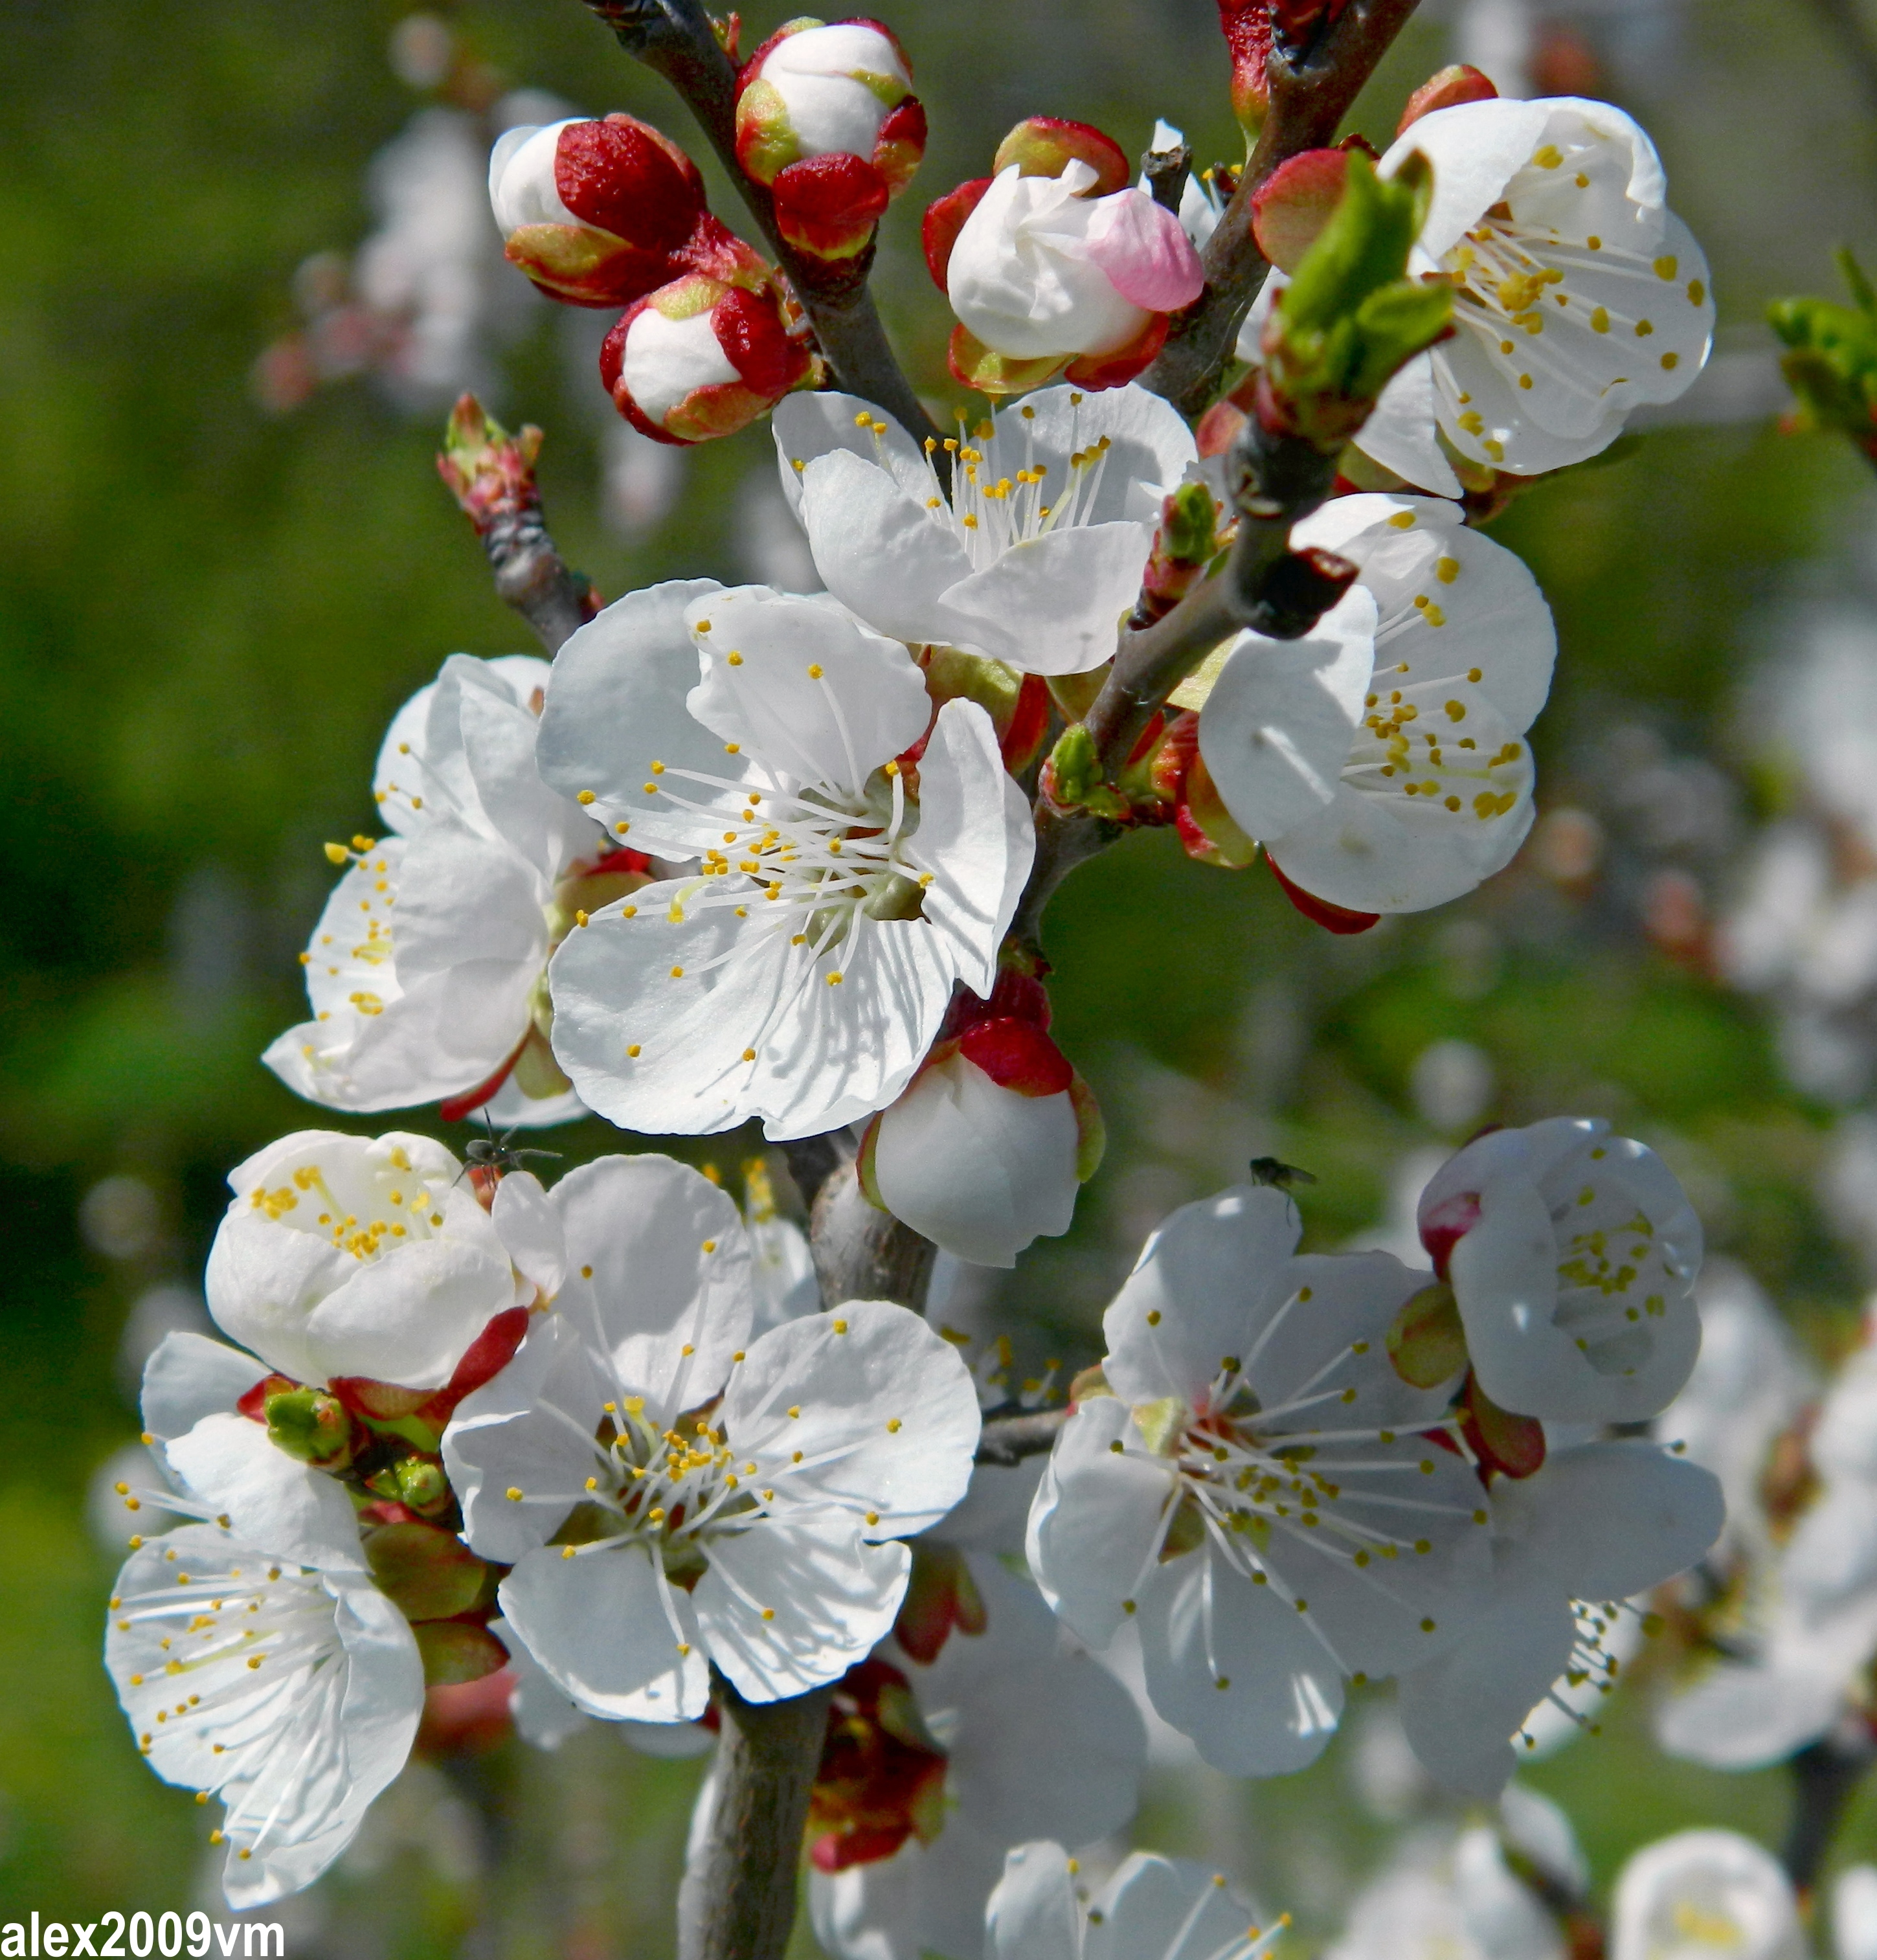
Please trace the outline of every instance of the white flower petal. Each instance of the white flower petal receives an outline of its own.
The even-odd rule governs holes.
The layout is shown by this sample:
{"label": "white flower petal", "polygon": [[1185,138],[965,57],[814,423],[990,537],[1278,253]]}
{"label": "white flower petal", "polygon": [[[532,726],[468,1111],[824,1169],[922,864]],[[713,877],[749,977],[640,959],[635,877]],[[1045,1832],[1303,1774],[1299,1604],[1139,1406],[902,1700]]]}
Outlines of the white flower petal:
{"label": "white flower petal", "polygon": [[1147,1456],[1128,1405],[1115,1396],[1097,1396],[1080,1404],[1064,1427],[1052,1451],[1031,1509],[1026,1545],[1028,1564],[1048,1604],[1070,1629],[1098,1651],[1106,1647],[1125,1615],[1126,1602],[1150,1570],[1166,1507],[1176,1498],[1174,1471]]}
{"label": "white flower petal", "polygon": [[710,1547],[710,1564],[692,1597],[711,1659],[746,1699],[760,1702],[787,1698],[837,1679],[889,1632],[903,1597],[911,1563],[911,1551],[900,1542],[868,1543],[854,1523],[823,1513],[803,1513],[714,1539]]}
{"label": "white flower petal", "polygon": [[1729,1830],[1703,1829],[1680,1831],[1650,1845],[1630,1858],[1618,1876],[1613,1904],[1610,1960],[1654,1960],[1655,1955],[1725,1952],[1742,1960],[1803,1960],[1809,1950],[1792,1883],[1779,1862],[1761,1845]]}
{"label": "white flower petal", "polygon": [[226,1515],[235,1535],[275,1553],[329,1571],[363,1570],[364,1565],[355,1514],[344,1489],[332,1478],[290,1458],[272,1444],[263,1425],[230,1412],[204,1417],[187,1433],[163,1446],[169,1468],[188,1491],[218,1515]]}
{"label": "white flower petal", "polygon": [[1230,1567],[1210,1546],[1159,1569],[1145,1590],[1138,1613],[1149,1694],[1161,1716],[1192,1738],[1205,1761],[1230,1774],[1271,1776],[1301,1768],[1319,1756],[1336,1728],[1344,1699],[1341,1670],[1300,1613],[1268,1586],[1259,1586]]}
{"label": "white flower petal", "polygon": [[1214,1869],[1188,1861],[1137,1851],[1131,1853],[1092,1901],[1084,1954],[1087,1960],[1185,1960],[1185,1956],[1234,1955],[1242,1952],[1249,1927],[1259,1914],[1233,1895]]}
{"label": "white flower petal", "polygon": [[975,1386],[956,1348],[908,1309],[880,1302],[847,1302],[828,1313],[807,1316],[762,1335],[731,1376],[718,1418],[733,1447],[758,1465],[753,1481],[775,1488],[777,1518],[793,1522],[800,1510],[843,1510],[870,1538],[911,1535],[932,1526],[966,1494],[981,1424]]}
{"label": "white flower petal", "polygon": [[1443,496],[1458,498],[1464,489],[1437,437],[1436,380],[1433,355],[1423,353],[1408,362],[1385,386],[1369,418],[1354,441],[1360,450],[1411,485]]}
{"label": "white flower petal", "polygon": [[931,473],[921,449],[896,420],[857,396],[835,391],[799,390],[784,396],[773,410],[772,423],[782,486],[791,509],[800,515],[805,469],[818,458],[842,450],[875,464],[921,507],[934,488]]}
{"label": "white flower petal", "polygon": [[1123,521],[1069,526],[1013,543],[989,566],[962,578],[941,593],[941,619],[953,644],[1032,673],[1052,675],[1088,673],[1115,657],[1119,632],[1137,599],[1154,534],[1153,527],[1144,523]]}
{"label": "white flower petal", "polygon": [[1433,194],[1419,240],[1421,251],[1436,260],[1460,240],[1481,215],[1500,199],[1509,181],[1529,161],[1549,121],[1549,103],[1508,99],[1492,99],[1432,113],[1418,119],[1398,137],[1377,166],[1379,177],[1392,178],[1409,154],[1418,151],[1433,167]]}
{"label": "white flower petal", "polygon": [[524,1170],[504,1174],[498,1185],[491,1209],[491,1217],[512,1262],[526,1281],[538,1289],[542,1298],[551,1300],[561,1290],[567,1265],[565,1237],[559,1215],[536,1177]]}
{"label": "white flower petal", "polygon": [[238,1350],[192,1332],[173,1332],[167,1335],[146,1360],[142,1373],[141,1411],[144,1430],[164,1443],[187,1433],[204,1416],[233,1411],[237,1402],[269,1372],[265,1363]]}
{"label": "white flower petal", "polygon": [[1006,1854],[1003,1877],[991,1895],[986,1910],[986,1960],[1081,1960],[1081,1913],[1071,1880],[1071,1862],[1059,1844],[1045,1841],[1017,1846]]}
{"label": "white flower petal", "polygon": [[545,1671],[583,1710],[603,1718],[667,1722],[695,1720],[708,1705],[708,1675],[690,1596],[661,1583],[643,1546],[612,1546],[567,1559],[561,1547],[547,1546],[527,1554],[502,1582],[498,1595],[507,1621]]}
{"label": "white flower petal", "polygon": [[1172,1395],[1193,1407],[1218,1376],[1223,1357],[1249,1355],[1252,1343],[1290,1297],[1288,1262],[1302,1227],[1295,1205],[1281,1190],[1269,1186],[1239,1186],[1176,1211],[1144,1246],[1137,1265],[1104,1315],[1107,1379],[1118,1397],[1137,1405]]}

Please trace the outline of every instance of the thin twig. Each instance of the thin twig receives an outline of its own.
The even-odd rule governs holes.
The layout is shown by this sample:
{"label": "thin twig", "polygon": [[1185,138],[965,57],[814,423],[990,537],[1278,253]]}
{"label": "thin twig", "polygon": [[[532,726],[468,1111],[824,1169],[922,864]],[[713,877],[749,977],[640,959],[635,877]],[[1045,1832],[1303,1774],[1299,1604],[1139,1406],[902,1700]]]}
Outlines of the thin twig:
{"label": "thin twig", "polygon": [[1796,1890],[1804,1895],[1815,1885],[1847,1806],[1877,1754],[1877,1749],[1862,1720],[1852,1717],[1837,1729],[1798,1752],[1789,1762],[1793,1782],[1793,1805],[1781,1859]]}
{"label": "thin twig", "polygon": [[1049,1452],[1071,1412],[1064,1408],[988,1417],[982,1426],[975,1461],[979,1464],[1001,1467],[1014,1467],[1028,1458]]}
{"label": "thin twig", "polygon": [[781,237],[769,192],[743,171],[736,154],[735,127],[736,73],[698,0],[585,0],[590,10],[612,30],[626,52],[664,77],[684,100],[724,164],[808,315],[819,345],[841,388],[891,413],[916,440],[939,435],[892,352],[867,288],[872,248],[846,261],[826,262],[797,253]]}
{"label": "thin twig", "polygon": [[1303,51],[1274,44],[1266,65],[1270,98],[1268,114],[1252,158],[1203,254],[1207,282],[1199,298],[1173,319],[1166,345],[1141,382],[1191,417],[1209,405],[1232,356],[1239,329],[1269,269],[1252,229],[1252,200],[1280,164],[1305,151],[1327,146],[1379,62],[1414,10],[1417,0],[1351,0],[1342,15]]}

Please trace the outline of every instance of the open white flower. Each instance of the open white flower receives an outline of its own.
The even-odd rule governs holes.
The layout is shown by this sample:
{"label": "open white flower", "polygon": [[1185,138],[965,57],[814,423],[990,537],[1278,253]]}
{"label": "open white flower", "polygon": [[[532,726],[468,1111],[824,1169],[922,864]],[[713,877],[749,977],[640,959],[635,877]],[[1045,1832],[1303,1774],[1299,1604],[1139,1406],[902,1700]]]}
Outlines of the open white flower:
{"label": "open white flower", "polygon": [[1792,1884],[1778,1861],[1762,1847],[1732,1831],[1712,1828],[1681,1831],[1646,1847],[1627,1861],[1616,1883],[1610,1943],[1611,1960],[1803,1960],[1808,1949]]}
{"label": "open white flower", "polygon": [[1274,1774],[1301,1767],[1319,1755],[1338,1724],[1346,1677],[1373,1678],[1410,1668],[1457,1636],[1481,1601],[1488,1571],[1487,1516],[1475,1475],[1459,1456],[1418,1433],[1443,1422],[1452,1384],[1417,1390],[1389,1365],[1385,1338],[1396,1311],[1428,1281],[1385,1253],[1296,1256],[1300,1220],[1290,1199],[1270,1187],[1239,1187],[1176,1211],[1153,1238],[1105,1317],[1108,1395],[1083,1401],[1059,1438],[1031,1515],[1029,1561],[1048,1599],[1074,1631],[1100,1649],[1127,1614],[1138,1616],[1149,1693],[1159,1713],[1228,1774]]}
{"label": "open white flower", "polygon": [[[1515,1876],[1506,1862],[1500,1830],[1476,1825],[1445,1841],[1417,1834],[1408,1839],[1392,1863],[1357,1893],[1341,1936],[1327,1950],[1326,1960],[1565,1960],[1567,1949],[1561,1933],[1533,1891]],[[1529,1850],[1514,1840],[1513,1846],[1532,1863]]]}
{"label": "open white flower", "polygon": [[1424,909],[1462,895],[1508,862],[1531,827],[1533,769],[1525,733],[1547,698],[1556,650],[1553,620],[1530,572],[1513,554],[1465,526],[1457,507],[1437,500],[1362,495],[1335,499],[1293,529],[1294,545],[1334,551],[1360,567],[1358,583],[1305,638],[1280,642],[1246,632],[1214,655],[1172,698],[1177,706],[1200,708],[1199,752],[1221,803],[1242,832],[1261,842],[1283,877],[1303,891],[1345,909],[1376,914]]}
{"label": "open white flower", "polygon": [[948,497],[930,457],[899,425],[857,396],[832,393],[793,394],[778,405],[773,418],[784,488],[808,533],[817,569],[830,591],[868,625],[910,644],[941,643],[1043,675],[1087,671],[1113,657],[1120,622],[1136,601],[1165,495],[1177,487],[1197,453],[1187,425],[1166,401],[1132,385],[1096,393],[1061,386],[1042,390],[944,445],[953,454],[953,487]]}
{"label": "open white flower", "polygon": [[1451,1157],[1426,1186],[1417,1211],[1420,1234],[1439,1272],[1452,1282],[1473,1367],[1486,1393],[1501,1408],[1561,1422],[1632,1421],[1658,1414],[1686,1382],[1700,1346],[1700,1325],[1693,1291],[1704,1249],[1700,1223],[1673,1174],[1646,1145],[1612,1134],[1602,1119],[1557,1118],[1481,1137]]}
{"label": "open white flower", "polygon": [[1474,467],[1532,475],[1581,461],[1608,447],[1635,406],[1673,399],[1690,385],[1707,359],[1714,316],[1706,261],[1688,228],[1666,208],[1665,174],[1650,138],[1630,117],[1604,102],[1564,97],[1535,100],[1489,100],[1435,111],[1413,123],[1381,160],[1384,178],[1417,151],[1433,164],[1433,200],[1409,264],[1411,274],[1444,277],[1453,287],[1455,336],[1409,363],[1389,386],[1356,442],[1367,455],[1421,488],[1457,497],[1462,486],[1449,453]]}
{"label": "open white flower", "polygon": [[1288,1923],[1288,1915],[1268,1930],[1256,1923],[1261,1914],[1236,1897],[1223,1876],[1202,1865],[1137,1850],[1130,1855],[1092,1898],[1076,1883],[1078,1864],[1058,1843],[1041,1841],[1018,1846],[1007,1853],[1003,1874],[987,1908],[986,1960],[1258,1960]]}
{"label": "open white flower", "polygon": [[208,1305],[218,1325],[280,1373],[317,1386],[339,1377],[361,1376],[418,1389],[441,1389],[494,1316],[533,1300],[535,1286],[517,1276],[499,1230],[463,1179],[463,1165],[442,1146],[419,1134],[393,1132],[376,1140],[323,1131],[299,1131],[278,1141],[239,1165],[228,1179],[235,1194],[211,1249],[205,1281]]}
{"label": "open white flower", "polygon": [[403,1766],[423,1708],[424,1670],[409,1624],[370,1579],[350,1502],[337,1483],[275,1450],[259,1425],[226,1413],[207,1414],[164,1451],[172,1475],[206,1519],[140,1545],[119,1574],[111,1602],[105,1659],[142,1752],[164,1780],[221,1797],[226,1815],[212,1841],[229,1847],[221,1882],[231,1906],[260,1906],[311,1883],[351,1841],[370,1803]]}
{"label": "open white flower", "polygon": [[[956,983],[988,995],[997,954],[1034,852],[1029,806],[1004,770],[991,718],[973,702],[950,701],[934,718],[919,670],[903,645],[870,632],[832,600],[699,583],[660,586],[622,600],[568,641],[558,657],[541,732],[542,771],[552,784],[590,803],[619,841],[700,861],[696,876],[651,886],[576,926],[553,961],[555,1052],[590,1105],[622,1126],[663,1134],[716,1132],[760,1115],[775,1139],[816,1134],[870,1113],[897,1095],[934,1039]],[[915,781],[896,759],[926,737]]]}
{"label": "open white flower", "polygon": [[[873,1659],[875,1732],[849,1732],[857,1748],[830,1747],[811,1807],[810,1903],[816,1937],[835,1960],[918,1960],[927,1952],[974,1955],[983,1949],[985,1908],[1010,1844],[1043,1836],[1080,1847],[1118,1829],[1132,1814],[1146,1749],[1141,1722],[1125,1688],[1059,1625],[1035,1591],[984,1551],[969,1551],[964,1561],[985,1611],[982,1632],[954,1631],[930,1666],[922,1666],[889,1641]],[[879,1729],[882,1713],[911,1745]]]}
{"label": "open white flower", "polygon": [[749,1700],[780,1699],[835,1678],[889,1631],[904,1590],[910,1554],[895,1538],[930,1526],[964,1494],[979,1425],[969,1375],[950,1348],[906,1309],[866,1301],[787,1322],[752,1340],[749,1250],[730,1198],[689,1167],[650,1155],[600,1159],[561,1179],[548,1198],[564,1236],[566,1280],[508,1368],[460,1405],[442,1446],[472,1548],[514,1567],[499,1592],[507,1624],[555,1682],[585,1711],[603,1717],[676,1723],[704,1713],[712,1662]]}
{"label": "open white flower", "polygon": [[1724,1519],[1720,1487],[1710,1472],[1637,1440],[1554,1449],[1537,1473],[1522,1479],[1495,1478],[1489,1496],[1494,1570],[1483,1608],[1446,1650],[1401,1678],[1397,1702],[1406,1735],[1421,1764],[1447,1789],[1481,1798],[1497,1795],[1516,1765],[1514,1743],[1531,1712],[1569,1671],[1602,1668],[1601,1633],[1621,1602],[1689,1567],[1714,1543]]}
{"label": "open white flower", "polygon": [[534,762],[537,715],[551,670],[546,661],[517,655],[486,661],[457,654],[395,717],[377,759],[374,793],[392,835],[328,848],[337,861],[352,861],[328,902],[303,958],[313,1018],[278,1037],[263,1058],[291,1088],[327,1107],[367,1112],[443,1100],[506,1124],[555,1124],[584,1113],[547,1048],[546,959],[580,906],[593,910],[641,880],[587,815],[542,784]]}

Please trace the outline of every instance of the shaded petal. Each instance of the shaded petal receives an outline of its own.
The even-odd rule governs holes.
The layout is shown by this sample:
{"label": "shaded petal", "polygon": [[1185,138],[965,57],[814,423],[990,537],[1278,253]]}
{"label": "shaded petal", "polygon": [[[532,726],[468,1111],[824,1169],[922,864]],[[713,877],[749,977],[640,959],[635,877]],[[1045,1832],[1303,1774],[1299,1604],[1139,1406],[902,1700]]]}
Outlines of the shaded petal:
{"label": "shaded petal", "polygon": [[817,458],[844,451],[876,467],[921,505],[934,489],[933,476],[919,447],[895,419],[857,396],[828,391],[798,391],[784,396],[773,410],[772,423],[783,488],[791,509],[800,515],[806,470]]}
{"label": "shaded petal", "polygon": [[565,1237],[560,1217],[537,1178],[523,1170],[504,1174],[498,1185],[492,1207],[491,1217],[514,1265],[545,1300],[551,1300],[560,1291],[566,1266]]}
{"label": "shaded petal", "polygon": [[1246,833],[1263,841],[1282,836],[1325,809],[1335,798],[1363,713],[1373,665],[1376,612],[1373,597],[1358,584],[1303,639],[1278,642],[1246,633],[1224,663],[1201,713],[1199,750],[1228,810]]}
{"label": "shaded petal", "polygon": [[168,1467],[188,1491],[214,1512],[227,1516],[234,1535],[276,1555],[334,1572],[364,1568],[355,1513],[343,1488],[332,1478],[294,1460],[274,1446],[263,1426],[231,1412],[205,1416],[188,1433],[163,1446]]}
{"label": "shaded petal", "polygon": [[1368,419],[1355,438],[1355,446],[1366,456],[1412,485],[1445,497],[1459,498],[1463,487],[1440,446],[1437,434],[1436,378],[1433,355],[1428,352],[1409,361],[1385,386]]}
{"label": "shaded petal", "polygon": [[1493,99],[1433,112],[1414,122],[1385,151],[1377,169],[1379,177],[1392,178],[1409,154],[1418,151],[1433,167],[1433,194],[1418,239],[1418,250],[1435,262],[1451,249],[1494,204],[1500,201],[1509,181],[1529,163],[1550,121],[1551,102]]}
{"label": "shaded petal", "polygon": [[1183,418],[1163,398],[1131,383],[1121,388],[1092,392],[1062,383],[1029,393],[1016,409],[999,417],[986,470],[1014,477],[1017,467],[1043,466],[1052,500],[1071,482],[1071,458],[1107,441],[1092,495],[1085,491],[1077,508],[1080,523],[1093,526],[1124,520],[1152,526],[1158,523],[1163,498],[1179,485],[1197,455],[1193,434]]}
{"label": "shaded petal", "polygon": [[1209,1547],[1160,1568],[1147,1587],[1138,1614],[1149,1694],[1162,1717],[1192,1739],[1206,1761],[1230,1774],[1271,1776],[1299,1769],[1316,1759],[1336,1728],[1344,1701],[1342,1675],[1336,1662],[1294,1607],[1233,1569]]}
{"label": "shaded petal", "polygon": [[911,1564],[910,1551],[901,1542],[868,1543],[851,1522],[826,1514],[803,1512],[711,1541],[709,1566],[692,1597],[711,1659],[746,1700],[761,1702],[787,1698],[837,1679],[889,1632],[905,1592]]}
{"label": "shaded petal", "polygon": [[690,1595],[660,1583],[645,1548],[622,1544],[565,1558],[562,1548],[549,1546],[527,1553],[502,1582],[498,1593],[503,1615],[543,1670],[584,1711],[603,1718],[654,1722],[695,1721],[708,1705],[708,1675]]}
{"label": "shaded petal", "polygon": [[1045,1840],[1016,1847],[1006,1854],[1003,1877],[991,1894],[986,1908],[986,1960],[1081,1960],[1081,1914],[1071,1879],[1071,1860],[1061,1845]]}
{"label": "shaded petal", "polygon": [[233,1412],[238,1399],[269,1373],[267,1367],[248,1354],[192,1332],[173,1332],[167,1335],[145,1361],[142,1379],[141,1414],[144,1429],[164,1443],[187,1433],[201,1419],[212,1414]]}
{"label": "shaded petal", "polygon": [[921,637],[934,637],[941,628],[953,644],[1039,674],[1055,675],[1089,672],[1114,657],[1120,631],[1137,598],[1155,532],[1147,523],[1120,521],[1067,526],[1011,545],[987,568],[962,576],[940,594],[942,610]]}
{"label": "shaded petal", "polygon": [[1257,1911],[1236,1899],[1212,1867],[1138,1851],[1131,1853],[1093,1901],[1084,1954],[1086,1960],[1201,1960],[1239,1952]]}

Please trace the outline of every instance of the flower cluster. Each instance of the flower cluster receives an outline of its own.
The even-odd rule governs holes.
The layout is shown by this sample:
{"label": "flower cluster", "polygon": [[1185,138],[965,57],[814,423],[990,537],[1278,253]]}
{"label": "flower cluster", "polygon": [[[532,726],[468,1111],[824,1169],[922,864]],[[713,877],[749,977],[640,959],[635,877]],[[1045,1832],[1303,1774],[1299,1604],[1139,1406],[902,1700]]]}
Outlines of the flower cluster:
{"label": "flower cluster", "polygon": [[[1141,1853],[1083,1885],[1075,1854],[1130,1818],[1153,1723],[1233,1775],[1295,1771],[1325,1748],[1352,1691],[1392,1678],[1401,1729],[1427,1774],[1462,1797],[1497,1796],[1539,1716],[1607,1691],[1646,1594],[1716,1553],[1739,1466],[1649,1439],[1700,1404],[1701,1223],[1667,1164],[1602,1121],[1558,1117],[1481,1134],[1436,1170],[1419,1198],[1419,1256],[1309,1249],[1282,1166],[1173,1213],[1147,1240],[1059,1408],[1055,1362],[1014,1397],[918,1311],[933,1252],[993,1267],[1068,1229],[1104,1138],[1094,1096],[1053,1032],[1041,908],[1070,867],[1134,831],[1166,827],[1203,864],[1242,870],[1261,854],[1300,910],[1338,933],[1460,898],[1509,863],[1533,822],[1532,737],[1557,648],[1532,574],[1474,525],[1520,476],[1583,460],[1700,369],[1712,319],[1704,267],[1635,124],[1588,100],[1501,101],[1471,72],[1430,81],[1390,151],[1310,151],[1244,192],[1261,247],[1287,278],[1249,334],[1253,371],[1223,401],[1166,378],[1207,313],[1224,365],[1223,267],[1204,262],[1233,173],[1175,183],[1166,128],[1140,185],[1120,145],[1086,123],[1032,116],[924,218],[925,256],[953,314],[950,373],[996,405],[942,434],[873,346],[861,293],[880,217],[921,159],[927,129],[905,49],[878,22],[791,21],[738,64],[734,21],[689,52],[774,262],[728,232],[677,145],[625,114],[511,129],[490,158],[489,196],[511,260],[555,300],[613,311],[600,378],[634,428],[669,443],[729,436],[771,410],[781,485],[823,590],[672,580],[601,605],[547,544],[530,469],[539,432],[489,439],[499,498],[452,450],[444,465],[520,610],[560,579],[549,660],[454,655],[393,720],[374,772],[375,832],[326,848],[343,873],[303,956],[312,1016],[266,1052],[277,1075],[329,1109],[485,1115],[467,1165],[425,1136],[296,1133],[242,1164],[207,1268],[209,1310],[236,1347],[178,1335],[150,1361],[143,1408],[159,1488],[123,1493],[192,1520],[135,1548],[113,1599],[107,1663],[157,1773],[223,1802],[230,1899],[256,1904],[306,1885],[337,1855],[409,1750],[428,1690],[479,1682],[544,1746],[595,1720],[654,1748],[706,1750],[718,1722],[812,1694],[819,1760],[798,1764],[813,1924],[838,1958],[1261,1960],[1274,1933],[1216,1873]],[[1877,1640],[1868,1586],[1819,1570],[1809,1534],[1877,1515],[1855,1365],[1810,1442],[1824,1494],[1781,1552],[1764,1661],[1717,1669],[1679,1704],[1695,1727],[1831,1653],[1828,1693],[1774,1691],[1787,1752],[1834,1718]],[[762,1128],[800,1179],[813,1242],[783,1214],[766,1159],[746,1166],[741,1208],[711,1173],[649,1150],[593,1157],[544,1184],[493,1128],[591,1116],[651,1139]],[[1780,1907],[1732,1848],[1681,1844],[1625,1878],[1615,1951],[1650,1954],[1685,1905],[1780,1953]],[[1334,30],[1341,8],[1226,8],[1240,113],[1258,119],[1270,33]],[[1465,1840],[1471,1901],[1553,1950],[1497,1841]],[[743,1769],[727,1749],[703,1786],[683,1911],[714,1910],[719,1797]]]}

